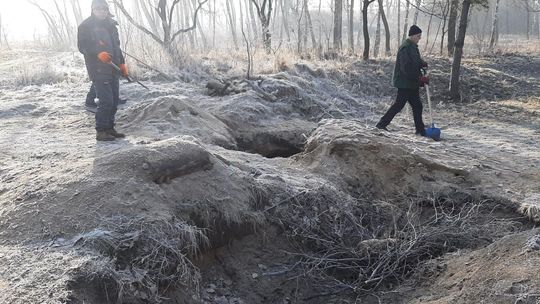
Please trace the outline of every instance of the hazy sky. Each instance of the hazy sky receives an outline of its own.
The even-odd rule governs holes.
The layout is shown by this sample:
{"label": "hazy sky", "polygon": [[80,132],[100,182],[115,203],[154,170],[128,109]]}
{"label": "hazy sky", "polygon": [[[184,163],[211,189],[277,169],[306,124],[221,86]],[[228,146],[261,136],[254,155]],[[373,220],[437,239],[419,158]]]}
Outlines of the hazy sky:
{"label": "hazy sky", "polygon": [[[7,29],[8,35],[8,39],[15,40],[31,39],[35,33],[40,34],[45,34],[47,29],[46,24],[42,15],[38,9],[26,0],[0,0],[0,13],[2,20],[2,25]],[[54,8],[53,0],[35,0],[35,2],[45,9],[49,9]],[[91,0],[79,0],[83,14],[90,13]]]}

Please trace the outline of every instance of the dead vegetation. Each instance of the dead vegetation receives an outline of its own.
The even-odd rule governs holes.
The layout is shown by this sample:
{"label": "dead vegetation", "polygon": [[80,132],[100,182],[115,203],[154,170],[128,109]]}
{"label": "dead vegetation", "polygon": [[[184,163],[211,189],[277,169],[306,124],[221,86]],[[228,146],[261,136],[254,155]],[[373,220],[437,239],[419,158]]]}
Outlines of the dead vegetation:
{"label": "dead vegetation", "polygon": [[[97,262],[91,267],[86,268],[86,272],[80,273],[72,284],[75,291],[71,301],[75,302],[87,296],[85,293],[96,293],[103,298],[116,303],[158,303],[162,301],[162,295],[172,288],[194,288],[196,292],[199,288],[200,274],[192,262],[209,243],[205,231],[176,218],[165,221],[152,221],[141,218],[130,218],[119,216],[114,218],[104,219],[102,227],[75,237],[67,245],[96,253],[102,256],[108,263]],[[98,284],[103,283],[94,290],[88,290],[86,285]],[[65,249],[66,245],[58,244]]]}
{"label": "dead vegetation", "polygon": [[404,197],[402,201],[388,202],[365,199],[353,201],[336,200],[340,197],[316,191],[308,191],[293,197],[286,207],[278,209],[272,216],[272,220],[279,224],[294,244],[295,252],[289,252],[290,256],[297,261],[290,270],[298,276],[317,285],[319,290],[327,291],[315,296],[328,296],[334,294],[353,293],[360,296],[373,291],[387,288],[406,279],[417,270],[425,261],[462,248],[473,249],[489,243],[501,236],[522,229],[522,222],[517,218],[506,218],[493,215],[503,207],[490,200],[481,200],[461,194],[462,200],[457,200],[447,196],[424,199]]}

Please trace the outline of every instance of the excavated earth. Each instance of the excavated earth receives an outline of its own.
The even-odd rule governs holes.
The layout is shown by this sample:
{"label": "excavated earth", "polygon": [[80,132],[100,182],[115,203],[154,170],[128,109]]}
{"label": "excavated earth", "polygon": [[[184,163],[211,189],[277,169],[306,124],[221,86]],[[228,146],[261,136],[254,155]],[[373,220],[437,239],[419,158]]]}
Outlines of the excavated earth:
{"label": "excavated earth", "polygon": [[[226,96],[213,96],[199,79],[210,80],[216,73],[208,59],[201,63],[209,73],[192,82],[165,81],[141,74],[150,91],[132,84],[122,84],[122,94],[129,100],[117,113],[117,129],[128,137],[108,144],[94,141],[94,117],[82,107],[88,86],[81,57],[69,53],[24,52],[24,58],[2,50],[0,66],[0,291],[0,303],[531,303],[540,302],[540,231],[535,226],[540,220],[540,69],[539,55],[501,54],[495,65],[493,57],[470,58],[464,62],[465,76],[472,80],[463,89],[469,99],[457,104],[443,99],[450,62],[445,58],[431,58],[436,122],[442,129],[444,139],[438,142],[414,135],[409,111],[403,111],[385,133],[372,127],[394,97],[389,82],[392,66],[390,60],[295,63],[251,82],[235,82],[241,89]],[[30,73],[22,68],[30,63],[38,70]]]}

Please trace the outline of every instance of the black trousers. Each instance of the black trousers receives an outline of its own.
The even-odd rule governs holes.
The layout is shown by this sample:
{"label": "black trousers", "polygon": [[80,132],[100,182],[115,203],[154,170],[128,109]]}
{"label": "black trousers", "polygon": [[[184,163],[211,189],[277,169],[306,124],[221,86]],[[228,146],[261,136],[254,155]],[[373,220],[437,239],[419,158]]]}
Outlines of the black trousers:
{"label": "black trousers", "polygon": [[403,108],[408,101],[411,106],[416,130],[416,133],[425,133],[425,126],[422,119],[422,115],[423,107],[420,98],[419,88],[417,89],[398,89],[398,93],[395,101],[387,111],[385,115],[381,118],[376,127],[385,127],[389,125],[393,119]]}
{"label": "black trousers", "polygon": [[[88,105],[95,106],[95,99],[97,98],[97,94],[94,83],[93,82],[86,97],[86,103],[84,104]],[[115,93],[117,96],[114,97],[118,100],[120,100],[119,95],[119,89],[117,93],[116,91]]]}
{"label": "black trousers", "polygon": [[110,80],[93,80],[93,86],[98,97],[97,110],[95,115],[96,123],[96,131],[106,131],[114,128],[115,124],[115,115],[117,111],[119,97],[119,79],[116,77]]}
{"label": "black trousers", "polygon": [[95,99],[97,98],[97,94],[96,93],[94,84],[92,82],[92,84],[86,97],[86,105],[94,105],[95,107]]}

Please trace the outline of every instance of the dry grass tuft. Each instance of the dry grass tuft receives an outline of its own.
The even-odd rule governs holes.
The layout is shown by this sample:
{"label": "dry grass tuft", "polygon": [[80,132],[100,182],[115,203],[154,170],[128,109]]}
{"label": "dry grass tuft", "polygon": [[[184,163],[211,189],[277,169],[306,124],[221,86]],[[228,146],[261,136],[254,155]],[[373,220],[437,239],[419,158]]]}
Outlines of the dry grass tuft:
{"label": "dry grass tuft", "polygon": [[190,260],[200,253],[200,248],[208,245],[208,240],[204,231],[181,220],[177,219],[148,221],[143,218],[137,218],[115,217],[104,221],[102,227],[77,237],[73,245],[89,250],[94,251],[107,257],[110,263],[98,266],[99,271],[87,275],[83,280],[88,281],[98,280],[109,282],[108,287],[104,286],[108,298],[116,298],[118,303],[136,303],[142,300],[147,300],[154,303],[160,302],[162,294],[172,287],[184,287],[199,289],[200,273]]}

